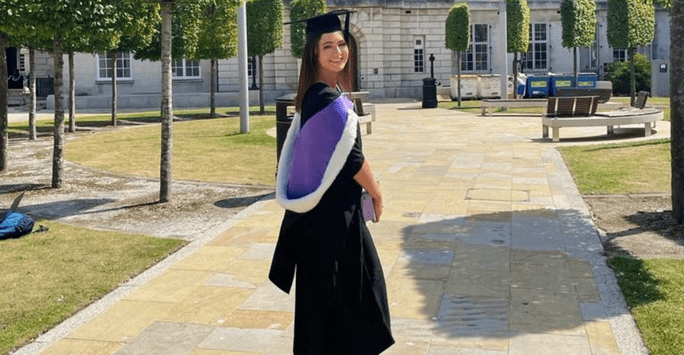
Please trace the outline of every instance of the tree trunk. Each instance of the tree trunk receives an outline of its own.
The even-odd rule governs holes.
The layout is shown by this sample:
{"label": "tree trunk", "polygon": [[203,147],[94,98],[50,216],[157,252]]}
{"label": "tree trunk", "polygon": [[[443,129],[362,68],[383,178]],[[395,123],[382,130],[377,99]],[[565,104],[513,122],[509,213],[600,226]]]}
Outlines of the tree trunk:
{"label": "tree trunk", "polygon": [[76,130],[75,113],[75,80],[74,59],[74,55],[73,51],[68,52],[69,82],[69,132],[73,134]]}
{"label": "tree trunk", "polygon": [[172,73],[171,69],[172,21],[172,4],[165,1],[161,3],[162,27],[162,99],[161,150],[160,173],[160,202],[165,203],[171,200],[170,193],[172,152],[173,139],[172,134],[172,120],[173,116],[172,109]]}
{"label": "tree trunk", "polygon": [[7,80],[8,76],[8,72],[6,55],[7,41],[4,34],[0,33],[0,172],[3,172],[7,170],[8,140],[8,100],[7,96],[8,88]]}
{"label": "tree trunk", "polygon": [[670,43],[670,58],[676,59],[671,61],[670,78],[670,92],[671,154],[671,179],[672,201],[672,212],[673,216],[680,224],[684,223],[684,62],[674,58],[684,58],[684,0],[675,0],[671,12]]}
{"label": "tree trunk", "polygon": [[30,68],[29,77],[29,113],[28,117],[29,121],[29,140],[37,140],[36,119],[36,89],[35,66],[35,51],[32,47],[29,50],[29,64]]}
{"label": "tree trunk", "polygon": [[260,110],[260,114],[263,115],[265,114],[264,99],[264,92],[263,94],[264,86],[263,79],[264,75],[263,70],[263,55],[258,55],[259,61],[258,65],[259,75],[259,94]]}
{"label": "tree trunk", "polygon": [[52,188],[60,188],[62,184],[64,137],[64,113],[62,88],[63,74],[63,65],[64,65],[62,49],[62,41],[61,37],[57,37],[54,41],[54,47],[53,51],[54,61],[54,95],[55,99],[54,122],[54,142],[53,153],[52,176]]}
{"label": "tree trunk", "polygon": [[[636,88],[635,75],[634,56],[635,50],[634,48],[630,48],[629,50],[628,48],[628,56],[630,64],[630,105],[633,106],[635,105],[635,94]],[[677,57],[673,57],[671,58],[675,58]]]}
{"label": "tree trunk", "polygon": [[112,74],[112,85],[111,83],[112,90],[111,113],[111,122],[114,127],[118,126],[117,107],[118,96],[117,89],[117,79],[116,81],[117,73],[117,56],[118,52],[115,50],[109,53],[111,58],[110,67]]}
{"label": "tree trunk", "polygon": [[461,104],[461,51],[458,51],[457,54],[458,58],[457,59],[457,93],[458,105],[460,108]]}
{"label": "tree trunk", "polygon": [[574,87],[578,87],[578,78],[577,59],[577,47],[573,47],[573,63],[574,83]]}
{"label": "tree trunk", "polygon": [[214,58],[211,61],[211,74],[210,78],[211,82],[210,87],[210,117],[216,117],[216,103],[215,99],[216,87],[216,70],[217,62]]}
{"label": "tree trunk", "polygon": [[514,52],[513,71],[513,96],[514,100],[519,98],[517,93],[518,89],[517,90],[518,82],[518,52]]}

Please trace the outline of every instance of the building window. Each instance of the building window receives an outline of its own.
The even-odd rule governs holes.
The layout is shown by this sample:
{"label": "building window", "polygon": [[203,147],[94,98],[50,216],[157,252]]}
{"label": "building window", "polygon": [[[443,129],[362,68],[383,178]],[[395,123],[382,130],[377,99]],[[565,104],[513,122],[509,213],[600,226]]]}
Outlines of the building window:
{"label": "building window", "polygon": [[174,60],[172,64],[172,69],[173,77],[177,79],[196,78],[200,78],[200,68],[199,61],[188,61],[184,59],[179,60]]}
{"label": "building window", "polygon": [[424,38],[415,38],[414,41],[414,72],[419,73],[424,72],[425,65],[424,46]]}
{"label": "building window", "polygon": [[[131,70],[131,53],[127,52],[118,52],[116,59],[116,79],[132,79]],[[100,53],[97,55],[98,71],[98,79],[103,80],[112,78],[112,74],[110,66],[111,64],[111,58],[108,54]]]}
{"label": "building window", "polygon": [[20,54],[19,59],[19,70],[21,73],[25,73],[27,71],[26,68],[27,68],[26,61],[26,55],[22,54]]}
{"label": "building window", "polygon": [[523,71],[527,70],[530,71],[539,71],[548,70],[548,26],[544,23],[534,23],[536,24],[531,24],[529,49],[526,53],[522,53],[522,60],[521,60]]}
{"label": "building window", "polygon": [[626,61],[628,57],[626,49],[614,49],[613,52],[613,62],[618,61],[622,62]]}
{"label": "building window", "polygon": [[489,62],[489,38],[488,34],[489,30],[489,25],[485,24],[473,24],[471,28],[471,37],[470,41],[471,43],[468,49],[461,53],[461,71],[487,71],[490,69]]}

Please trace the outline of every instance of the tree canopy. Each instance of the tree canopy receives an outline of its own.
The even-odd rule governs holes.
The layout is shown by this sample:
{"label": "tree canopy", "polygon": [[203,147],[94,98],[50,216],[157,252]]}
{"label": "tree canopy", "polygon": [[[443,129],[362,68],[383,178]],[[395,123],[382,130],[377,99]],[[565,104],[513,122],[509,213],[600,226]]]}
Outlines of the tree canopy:
{"label": "tree canopy", "polygon": [[198,42],[196,54],[190,56],[202,59],[211,59],[215,60],[231,58],[237,55],[237,8],[240,4],[240,0],[207,0],[204,6],[199,27]]}
{"label": "tree canopy", "polygon": [[[290,9],[290,21],[295,21],[309,18],[327,12],[326,0],[292,0],[289,5]],[[293,56],[297,58],[302,58],[304,47],[306,43],[306,25],[305,21],[300,23],[294,23],[290,24],[291,43]]]}
{"label": "tree canopy", "polygon": [[247,11],[248,56],[262,56],[270,53],[283,45],[283,31],[284,5],[282,0],[252,0],[247,2],[246,13]]}
{"label": "tree canopy", "polygon": [[445,24],[445,35],[446,47],[454,51],[466,51],[470,44],[470,14],[468,4],[464,2],[454,4],[451,8]]}
{"label": "tree canopy", "polygon": [[655,9],[652,1],[636,0],[609,0],[607,12],[607,38],[610,45],[616,49],[632,49],[650,44],[654,38],[655,32]]}
{"label": "tree canopy", "polygon": [[529,46],[530,14],[530,12],[527,0],[507,0],[507,49],[508,53],[526,52]]}
{"label": "tree canopy", "polygon": [[[198,59],[198,46],[200,29],[203,13],[207,8],[207,4],[211,0],[176,0],[173,4],[172,33],[172,59],[185,59],[194,60]],[[135,50],[134,59],[144,60],[160,61],[161,57],[162,39],[161,20],[157,25],[149,45]]]}

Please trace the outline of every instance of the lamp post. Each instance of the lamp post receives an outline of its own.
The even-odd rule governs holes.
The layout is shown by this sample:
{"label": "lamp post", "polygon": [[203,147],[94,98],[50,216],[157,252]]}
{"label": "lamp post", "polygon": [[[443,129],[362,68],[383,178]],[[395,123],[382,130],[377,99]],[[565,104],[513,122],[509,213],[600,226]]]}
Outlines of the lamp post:
{"label": "lamp post", "polygon": [[256,83],[256,73],[257,67],[256,69],[257,63],[256,56],[252,56],[250,59],[251,63],[252,78],[253,80],[252,87],[251,85],[250,90],[258,90],[259,88]]}
{"label": "lamp post", "polygon": [[430,54],[429,61],[430,59],[431,65],[431,78],[435,79],[434,78],[434,61],[435,59],[434,54]]}

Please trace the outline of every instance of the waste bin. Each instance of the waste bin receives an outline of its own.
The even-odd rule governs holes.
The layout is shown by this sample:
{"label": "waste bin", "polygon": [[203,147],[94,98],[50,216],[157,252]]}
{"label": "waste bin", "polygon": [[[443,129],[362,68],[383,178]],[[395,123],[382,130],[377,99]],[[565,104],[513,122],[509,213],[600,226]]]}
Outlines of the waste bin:
{"label": "waste bin", "polygon": [[596,87],[597,83],[597,74],[595,73],[590,72],[588,73],[578,73],[578,87]]}
{"label": "waste bin", "polygon": [[549,89],[549,96],[556,96],[556,92],[560,89],[565,88],[569,88],[574,87],[574,75],[570,74],[559,74],[555,75],[551,75],[549,83],[550,84]]}
{"label": "waste bin", "polygon": [[289,94],[276,99],[276,127],[277,149],[277,162],[278,164],[283,145],[292,122],[293,116],[288,115],[287,111],[287,107],[295,105],[295,100],[296,94]]}
{"label": "waste bin", "polygon": [[527,79],[527,97],[548,97],[549,91],[549,84],[550,78],[546,75],[530,75]]}
{"label": "waste bin", "polygon": [[436,83],[436,79],[432,78],[423,78],[423,93],[422,108],[436,108],[437,106]]}
{"label": "waste bin", "polygon": [[[460,76],[461,86],[461,99],[473,99],[477,97],[477,88],[478,76],[470,74],[463,74]],[[457,100],[458,96],[458,75],[453,75],[450,77],[451,87],[451,96],[452,100]]]}
{"label": "waste bin", "polygon": [[478,76],[477,87],[477,97],[481,99],[494,98],[501,98],[501,82],[499,74],[486,74]]}

